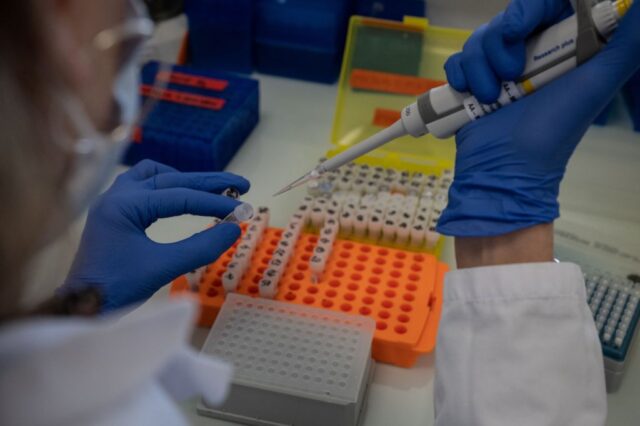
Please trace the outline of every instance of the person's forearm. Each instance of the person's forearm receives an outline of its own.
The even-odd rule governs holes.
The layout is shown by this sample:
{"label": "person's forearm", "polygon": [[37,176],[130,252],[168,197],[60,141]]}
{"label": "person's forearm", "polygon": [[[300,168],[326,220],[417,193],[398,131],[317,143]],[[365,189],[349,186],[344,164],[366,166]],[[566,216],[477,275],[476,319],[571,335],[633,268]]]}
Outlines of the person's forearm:
{"label": "person's forearm", "polygon": [[553,223],[538,225],[508,234],[494,237],[456,237],[455,242],[455,249],[458,268],[466,268],[520,263],[547,262],[553,260]]}

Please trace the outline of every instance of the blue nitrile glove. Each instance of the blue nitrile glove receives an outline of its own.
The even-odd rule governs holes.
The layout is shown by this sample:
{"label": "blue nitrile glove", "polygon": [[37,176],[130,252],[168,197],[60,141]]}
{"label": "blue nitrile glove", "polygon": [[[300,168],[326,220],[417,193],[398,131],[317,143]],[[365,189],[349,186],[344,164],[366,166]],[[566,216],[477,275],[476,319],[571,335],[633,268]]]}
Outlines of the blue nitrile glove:
{"label": "blue nitrile glove", "polygon": [[229,173],[181,173],[172,168],[146,159],[119,176],[111,187],[99,197],[90,209],[78,252],[67,279],[60,291],[96,285],[101,289],[104,299],[103,311],[109,310],[146,300],[161,287],[182,274],[214,261],[236,241],[240,234],[240,228],[234,224],[221,224],[178,242],[169,244],[156,243],[147,237],[145,230],[158,219],[187,214],[225,218],[240,202],[218,194],[228,187],[234,187],[244,194],[249,188],[249,182],[243,178]]}
{"label": "blue nitrile glove", "polygon": [[[558,192],[568,161],[590,124],[640,66],[640,0],[630,9],[607,46],[591,60],[534,93],[462,128],[456,136],[457,149],[455,178],[449,193],[449,205],[440,219],[438,230],[443,234],[463,237],[500,235],[538,224],[551,222],[559,216]],[[492,103],[497,99],[500,81],[512,81],[523,73],[525,58],[524,42],[530,34],[553,23],[570,14],[569,0],[513,0],[505,11],[488,24],[477,30],[466,43],[462,52],[452,56],[445,66],[449,82],[458,91],[471,91],[481,102]]]}

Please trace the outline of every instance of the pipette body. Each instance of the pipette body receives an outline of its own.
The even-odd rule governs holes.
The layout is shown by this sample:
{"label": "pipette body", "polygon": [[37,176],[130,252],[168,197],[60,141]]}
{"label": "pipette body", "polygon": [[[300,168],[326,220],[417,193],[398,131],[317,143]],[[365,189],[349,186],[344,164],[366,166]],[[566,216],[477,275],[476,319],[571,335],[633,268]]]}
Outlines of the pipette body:
{"label": "pipette body", "polygon": [[482,104],[470,93],[457,91],[447,84],[431,89],[401,111],[401,119],[379,132],[320,164],[314,169],[281,190],[275,196],[290,190],[354,160],[374,149],[405,135],[420,137],[429,133],[438,138],[447,138],[453,136],[461,128],[471,122],[479,119],[537,90],[586,61],[599,52],[615,31],[620,20],[631,6],[634,0],[603,1],[592,6],[590,0],[578,0],[576,14],[571,16],[529,39],[527,43],[527,58],[524,73],[517,81],[502,82],[501,94],[494,104]]}

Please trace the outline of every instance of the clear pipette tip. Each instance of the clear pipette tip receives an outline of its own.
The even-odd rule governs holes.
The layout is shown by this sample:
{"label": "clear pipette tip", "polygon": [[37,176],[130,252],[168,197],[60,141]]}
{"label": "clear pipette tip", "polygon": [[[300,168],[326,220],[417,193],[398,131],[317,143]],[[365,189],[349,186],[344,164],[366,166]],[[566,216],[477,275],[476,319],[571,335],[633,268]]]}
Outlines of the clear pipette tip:
{"label": "clear pipette tip", "polygon": [[320,176],[320,172],[316,169],[314,169],[294,181],[277,192],[273,195],[274,197],[280,195],[304,184],[312,180],[316,179]]}

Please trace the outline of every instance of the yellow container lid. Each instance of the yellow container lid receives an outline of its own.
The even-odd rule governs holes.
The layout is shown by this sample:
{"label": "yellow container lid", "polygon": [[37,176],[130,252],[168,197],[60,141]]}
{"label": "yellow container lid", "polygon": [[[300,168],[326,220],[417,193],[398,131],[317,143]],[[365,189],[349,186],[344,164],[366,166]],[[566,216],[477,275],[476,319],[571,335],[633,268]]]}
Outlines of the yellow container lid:
{"label": "yellow container lid", "polygon": [[[402,22],[391,21],[355,16],[351,18],[344,56],[331,138],[333,146],[328,155],[334,155],[372,135],[399,118],[401,109],[415,101],[416,97],[431,88],[446,82],[444,63],[454,53],[461,50],[471,31],[432,26],[423,18],[408,17]],[[408,136],[401,138],[378,149],[359,160],[372,165],[426,173],[439,173],[446,168],[452,168],[455,156],[455,144],[453,138],[441,140],[429,135],[418,139]]]}

